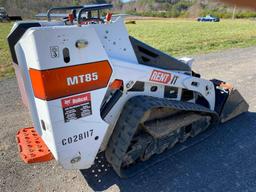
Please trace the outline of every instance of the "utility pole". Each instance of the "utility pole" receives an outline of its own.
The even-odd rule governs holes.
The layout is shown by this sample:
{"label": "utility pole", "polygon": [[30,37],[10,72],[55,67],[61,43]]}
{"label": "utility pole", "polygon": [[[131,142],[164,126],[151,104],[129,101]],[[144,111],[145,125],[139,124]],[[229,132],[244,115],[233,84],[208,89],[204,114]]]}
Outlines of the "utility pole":
{"label": "utility pole", "polygon": [[236,6],[235,4],[234,7],[232,17],[233,21],[235,18]]}

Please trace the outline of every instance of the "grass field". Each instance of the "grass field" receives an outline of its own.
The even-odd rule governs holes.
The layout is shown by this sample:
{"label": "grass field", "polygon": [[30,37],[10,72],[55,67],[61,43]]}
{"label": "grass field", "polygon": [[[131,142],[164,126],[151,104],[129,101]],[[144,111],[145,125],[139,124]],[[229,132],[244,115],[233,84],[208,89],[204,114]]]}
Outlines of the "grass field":
{"label": "grass field", "polygon": [[0,79],[13,76],[14,72],[11,64],[11,60],[10,56],[9,49],[6,39],[7,36],[10,31],[12,24],[4,23],[0,23]]}
{"label": "grass field", "polygon": [[[229,48],[256,46],[256,21],[248,20],[224,20],[219,23],[199,23],[193,20],[173,19],[166,19],[164,20],[136,20],[137,25],[131,24],[127,25],[129,33],[133,36],[159,49],[175,56],[187,55],[191,55],[221,50]],[[14,75],[11,65],[11,59],[6,41],[6,37],[10,30],[12,24],[0,24],[0,79],[10,77]]]}
{"label": "grass field", "polygon": [[146,42],[159,49],[168,53],[176,56],[187,55],[191,55],[232,48],[245,47],[252,46],[256,45],[256,21],[244,20],[223,20],[219,23],[206,23],[196,22],[192,20],[155,20],[151,21],[143,20],[135,21],[138,23],[135,25],[128,25],[129,30],[130,34]]}

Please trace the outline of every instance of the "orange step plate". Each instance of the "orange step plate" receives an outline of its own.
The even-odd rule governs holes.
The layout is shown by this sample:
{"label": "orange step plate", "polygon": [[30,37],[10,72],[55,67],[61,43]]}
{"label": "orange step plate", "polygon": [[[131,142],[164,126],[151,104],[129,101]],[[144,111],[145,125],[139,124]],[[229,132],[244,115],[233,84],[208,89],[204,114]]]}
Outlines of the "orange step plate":
{"label": "orange step plate", "polygon": [[19,151],[21,158],[25,163],[33,163],[44,162],[49,161],[53,159],[53,156],[48,148],[42,139],[37,133],[33,127],[29,127],[31,128],[23,128],[18,131],[16,135],[17,143],[18,143]]}

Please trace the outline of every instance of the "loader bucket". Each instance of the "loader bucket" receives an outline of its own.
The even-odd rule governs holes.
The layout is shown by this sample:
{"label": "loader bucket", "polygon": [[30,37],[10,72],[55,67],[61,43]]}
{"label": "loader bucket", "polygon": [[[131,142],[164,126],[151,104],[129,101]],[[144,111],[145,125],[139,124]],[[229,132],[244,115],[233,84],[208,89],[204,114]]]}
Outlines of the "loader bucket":
{"label": "loader bucket", "polygon": [[243,113],[248,111],[249,107],[248,103],[246,102],[239,92],[235,89],[231,90],[230,91],[229,96],[228,96],[226,101],[224,105],[220,115],[221,123],[223,123],[228,121]]}

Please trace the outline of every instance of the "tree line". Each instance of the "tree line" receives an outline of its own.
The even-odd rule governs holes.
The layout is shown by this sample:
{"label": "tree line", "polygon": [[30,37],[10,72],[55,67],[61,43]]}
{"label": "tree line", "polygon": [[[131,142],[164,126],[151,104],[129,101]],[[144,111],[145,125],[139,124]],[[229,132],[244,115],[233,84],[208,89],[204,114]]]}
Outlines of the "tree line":
{"label": "tree line", "polygon": [[107,3],[112,3],[114,6],[114,12],[119,13],[119,12],[124,13],[141,16],[162,17],[167,17],[165,18],[174,17],[194,17],[203,16],[209,14],[223,18],[230,18],[233,16],[234,10],[236,10],[235,15],[236,18],[243,18],[256,17],[256,12],[252,10],[236,9],[227,5],[221,3],[215,0],[131,0],[125,3],[120,0],[54,0],[50,1],[46,0],[0,0],[0,7],[5,7],[10,15],[20,15],[26,18],[33,18],[36,14],[41,12],[45,12],[51,7],[60,6],[79,5],[84,4]]}

